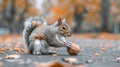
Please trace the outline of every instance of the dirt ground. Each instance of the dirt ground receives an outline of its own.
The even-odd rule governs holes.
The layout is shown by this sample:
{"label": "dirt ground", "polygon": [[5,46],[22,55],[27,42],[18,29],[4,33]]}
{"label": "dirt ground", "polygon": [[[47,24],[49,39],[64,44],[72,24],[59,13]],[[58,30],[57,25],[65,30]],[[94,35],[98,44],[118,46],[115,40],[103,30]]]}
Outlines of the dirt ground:
{"label": "dirt ground", "polygon": [[[67,39],[79,45],[81,49],[81,52],[76,56],[72,56],[67,53],[66,48],[58,48],[56,49],[57,53],[56,55],[31,55],[27,54],[27,52],[26,47],[22,38],[21,35],[11,35],[1,36],[0,41],[0,67],[31,67],[35,66],[36,67],[40,67],[42,65],[43,65],[42,67],[47,67],[47,64],[50,67],[62,67],[66,66],[65,67],[68,67],[67,65],[69,65],[72,67],[119,67],[120,63],[120,42],[118,34],[117,36],[115,36],[110,34],[108,35],[105,33],[101,35],[95,34],[97,35],[84,35],[78,36],[80,35],[74,35]],[[72,63],[68,63],[63,61],[62,58],[76,58],[77,60],[76,62]],[[12,54],[16,54],[19,56],[13,56],[13,58],[7,56]],[[57,63],[55,62],[59,62],[58,66],[55,64],[55,66],[51,66],[50,64],[52,64]],[[63,64],[62,66],[60,65],[59,64]]]}

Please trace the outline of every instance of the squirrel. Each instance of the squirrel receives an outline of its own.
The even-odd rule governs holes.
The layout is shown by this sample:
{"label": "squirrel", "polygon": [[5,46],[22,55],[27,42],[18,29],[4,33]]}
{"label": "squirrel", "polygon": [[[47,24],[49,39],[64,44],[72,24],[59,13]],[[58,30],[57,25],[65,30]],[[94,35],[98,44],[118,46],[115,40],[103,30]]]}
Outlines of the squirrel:
{"label": "squirrel", "polygon": [[27,45],[29,54],[36,54],[34,55],[42,54],[46,54],[50,53],[49,50],[50,52],[49,48],[52,47],[70,47],[71,43],[71,42],[66,40],[66,36],[67,37],[71,36],[71,29],[69,25],[67,24],[65,19],[62,20],[61,18],[57,19],[59,20],[54,23],[55,24],[49,25],[47,24],[46,20],[39,16],[34,16],[36,17],[31,17],[27,19],[26,20],[24,24],[23,35],[25,42]]}

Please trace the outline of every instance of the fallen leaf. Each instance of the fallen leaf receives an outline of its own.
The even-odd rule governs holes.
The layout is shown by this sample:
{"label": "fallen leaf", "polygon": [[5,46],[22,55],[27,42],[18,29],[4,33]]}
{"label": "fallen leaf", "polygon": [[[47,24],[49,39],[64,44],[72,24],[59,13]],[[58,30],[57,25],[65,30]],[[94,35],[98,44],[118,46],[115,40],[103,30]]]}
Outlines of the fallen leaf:
{"label": "fallen leaf", "polygon": [[101,48],[102,51],[105,51],[107,49],[105,48]]}
{"label": "fallen leaf", "polygon": [[8,59],[17,59],[21,57],[20,55],[14,54],[12,55],[6,55],[5,58]]}
{"label": "fallen leaf", "polygon": [[14,51],[21,52],[21,49],[19,48],[13,48]]}
{"label": "fallen leaf", "polygon": [[27,53],[29,51],[27,49],[21,48],[21,52]]}
{"label": "fallen leaf", "polygon": [[5,50],[11,50],[11,48],[7,47],[5,47]]}
{"label": "fallen leaf", "polygon": [[62,58],[62,59],[64,62],[73,63],[77,61],[77,58]]}
{"label": "fallen leaf", "polygon": [[55,62],[48,67],[64,67],[64,65],[58,62]]}
{"label": "fallen leaf", "polygon": [[95,56],[98,57],[99,55],[99,53],[95,53]]}
{"label": "fallen leaf", "polygon": [[56,57],[58,55],[56,54],[52,54],[52,56]]}
{"label": "fallen leaf", "polygon": [[0,61],[4,58],[0,57]]}
{"label": "fallen leaf", "polygon": [[1,48],[0,52],[1,51],[5,51],[5,48]]}
{"label": "fallen leaf", "polygon": [[83,64],[76,64],[78,65],[67,63],[55,61],[50,61],[52,62],[40,63],[34,63],[35,67],[87,67]]}
{"label": "fallen leaf", "polygon": [[1,54],[5,53],[3,52],[5,51],[0,51]]}

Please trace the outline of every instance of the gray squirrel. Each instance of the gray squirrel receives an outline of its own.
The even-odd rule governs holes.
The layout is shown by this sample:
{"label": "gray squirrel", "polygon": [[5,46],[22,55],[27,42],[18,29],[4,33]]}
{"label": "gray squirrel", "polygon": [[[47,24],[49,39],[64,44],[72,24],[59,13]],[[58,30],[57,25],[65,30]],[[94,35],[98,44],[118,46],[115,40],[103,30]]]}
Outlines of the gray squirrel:
{"label": "gray squirrel", "polygon": [[66,40],[66,36],[67,37],[71,36],[71,30],[70,26],[66,23],[65,18],[63,21],[60,17],[58,20],[58,21],[51,25],[48,25],[46,21],[42,18],[38,16],[34,16],[36,17],[31,17],[26,20],[24,24],[23,36],[26,44],[27,44],[28,48],[29,55],[30,54],[36,54],[34,55],[42,54],[46,54],[50,53],[49,50],[50,52],[49,48],[52,47],[70,47],[71,43],[71,42]]}

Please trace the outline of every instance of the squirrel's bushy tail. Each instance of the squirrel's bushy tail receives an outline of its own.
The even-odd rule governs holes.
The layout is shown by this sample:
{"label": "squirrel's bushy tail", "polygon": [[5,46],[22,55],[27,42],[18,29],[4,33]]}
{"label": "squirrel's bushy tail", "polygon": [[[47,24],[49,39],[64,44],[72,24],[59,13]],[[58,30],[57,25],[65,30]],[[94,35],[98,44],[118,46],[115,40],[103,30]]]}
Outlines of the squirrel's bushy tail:
{"label": "squirrel's bushy tail", "polygon": [[23,36],[25,41],[28,46],[29,46],[29,37],[32,31],[38,26],[42,24],[47,24],[45,20],[42,18],[38,16],[34,16],[36,17],[31,17],[27,19],[26,20],[24,24]]}

